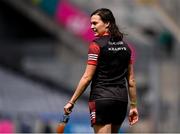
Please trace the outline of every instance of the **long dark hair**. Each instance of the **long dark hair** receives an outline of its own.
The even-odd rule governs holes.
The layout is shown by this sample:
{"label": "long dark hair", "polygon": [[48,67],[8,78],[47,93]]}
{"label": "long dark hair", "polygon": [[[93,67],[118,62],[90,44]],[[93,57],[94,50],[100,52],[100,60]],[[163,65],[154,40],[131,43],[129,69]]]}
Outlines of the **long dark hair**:
{"label": "long dark hair", "polygon": [[104,23],[109,23],[109,30],[111,37],[115,40],[123,40],[123,33],[120,32],[118,26],[116,25],[116,21],[114,16],[112,12],[110,12],[112,11],[106,8],[101,8],[96,10],[91,14],[91,18],[93,15],[99,15],[101,19]]}

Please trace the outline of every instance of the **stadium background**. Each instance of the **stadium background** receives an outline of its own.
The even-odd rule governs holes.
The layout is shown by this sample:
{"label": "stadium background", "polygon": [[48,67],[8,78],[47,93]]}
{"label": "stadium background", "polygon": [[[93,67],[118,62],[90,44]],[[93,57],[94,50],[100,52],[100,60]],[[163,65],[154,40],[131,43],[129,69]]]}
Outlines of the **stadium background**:
{"label": "stadium background", "polygon": [[[55,128],[63,113],[63,107],[72,94],[85,68],[87,58],[88,44],[92,38],[92,34],[89,28],[89,16],[91,12],[100,7],[105,7],[112,10],[117,20],[117,23],[122,31],[128,34],[125,38],[134,50],[136,81],[137,79],[138,106],[140,117],[139,123],[133,127],[129,127],[127,118],[120,132],[180,132],[179,122],[180,116],[180,96],[179,87],[180,71],[179,67],[180,63],[180,18],[178,11],[180,4],[180,0],[16,0],[1,0],[0,3],[0,96],[0,132],[35,133],[55,132]],[[70,120],[65,132],[84,132],[88,133],[93,132],[90,126],[87,102],[89,91],[89,87],[76,104]]]}

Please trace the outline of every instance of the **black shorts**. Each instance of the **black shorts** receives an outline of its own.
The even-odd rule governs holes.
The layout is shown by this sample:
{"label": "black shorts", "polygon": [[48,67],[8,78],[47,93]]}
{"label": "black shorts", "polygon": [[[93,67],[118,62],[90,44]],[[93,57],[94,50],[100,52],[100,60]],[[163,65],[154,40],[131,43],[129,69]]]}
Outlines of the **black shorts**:
{"label": "black shorts", "polygon": [[128,102],[118,101],[120,100],[116,100],[104,99],[106,100],[101,100],[89,101],[90,116],[91,122],[91,126],[95,125],[93,124],[98,124],[102,125],[107,124],[121,125],[124,120],[126,116],[127,110],[127,106]]}

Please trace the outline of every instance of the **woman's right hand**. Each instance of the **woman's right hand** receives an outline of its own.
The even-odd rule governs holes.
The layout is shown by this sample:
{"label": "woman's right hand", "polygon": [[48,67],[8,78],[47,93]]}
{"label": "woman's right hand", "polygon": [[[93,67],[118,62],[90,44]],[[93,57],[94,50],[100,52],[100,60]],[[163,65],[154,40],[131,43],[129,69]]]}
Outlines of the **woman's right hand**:
{"label": "woman's right hand", "polygon": [[71,113],[74,106],[74,104],[69,102],[64,106],[64,110],[65,114],[70,114]]}

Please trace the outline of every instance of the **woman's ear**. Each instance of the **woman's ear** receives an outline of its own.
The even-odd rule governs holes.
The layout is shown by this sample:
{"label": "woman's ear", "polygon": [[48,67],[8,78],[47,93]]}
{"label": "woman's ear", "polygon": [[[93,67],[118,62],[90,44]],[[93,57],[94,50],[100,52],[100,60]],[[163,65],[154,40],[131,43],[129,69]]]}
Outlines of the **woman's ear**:
{"label": "woman's ear", "polygon": [[110,23],[108,22],[106,23],[105,24],[106,28],[109,28]]}

